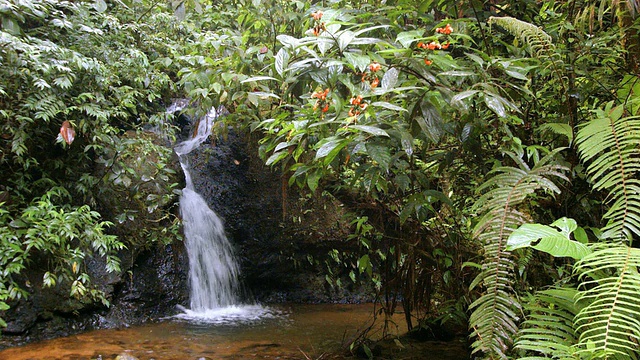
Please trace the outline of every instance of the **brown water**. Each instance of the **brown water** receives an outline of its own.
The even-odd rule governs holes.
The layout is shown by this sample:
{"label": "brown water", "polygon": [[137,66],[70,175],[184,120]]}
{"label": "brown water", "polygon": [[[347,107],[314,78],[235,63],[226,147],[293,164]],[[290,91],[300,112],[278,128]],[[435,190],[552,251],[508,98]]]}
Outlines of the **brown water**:
{"label": "brown water", "polygon": [[[123,329],[100,330],[63,338],[45,341],[0,351],[0,360],[18,360],[91,359],[114,360],[118,355],[127,354],[142,360],[197,359],[204,358],[221,359],[317,359],[347,343],[361,327],[371,325],[373,305],[296,305],[273,307],[280,315],[246,324],[236,325],[230,324],[214,325],[172,320]],[[406,328],[391,326],[391,334],[405,333]],[[394,318],[399,321],[403,317],[398,314]]]}

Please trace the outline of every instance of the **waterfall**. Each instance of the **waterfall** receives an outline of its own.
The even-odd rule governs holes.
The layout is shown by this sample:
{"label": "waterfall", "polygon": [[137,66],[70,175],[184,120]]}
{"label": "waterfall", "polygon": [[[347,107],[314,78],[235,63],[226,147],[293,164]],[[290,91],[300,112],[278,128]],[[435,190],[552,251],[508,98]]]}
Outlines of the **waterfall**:
{"label": "waterfall", "polygon": [[[189,260],[190,309],[182,308],[183,312],[175,317],[191,320],[214,322],[245,322],[275,316],[274,312],[267,308],[256,305],[240,305],[238,297],[238,279],[239,267],[235,260],[232,247],[226,236],[222,222],[215,212],[209,208],[206,202],[195,189],[190,172],[190,167],[187,155],[202,144],[210,136],[218,112],[212,109],[198,121],[196,130],[191,138],[176,145],[174,149],[178,156],[185,175],[186,186],[182,191],[180,199],[180,212],[183,223],[186,248]],[[184,109],[189,103],[181,99],[168,107],[167,112],[173,113]]]}

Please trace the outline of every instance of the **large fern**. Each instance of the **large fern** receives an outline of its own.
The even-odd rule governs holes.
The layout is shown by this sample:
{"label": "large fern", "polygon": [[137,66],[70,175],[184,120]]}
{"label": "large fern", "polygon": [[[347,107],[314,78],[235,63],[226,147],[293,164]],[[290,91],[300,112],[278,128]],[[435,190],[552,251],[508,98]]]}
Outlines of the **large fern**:
{"label": "large fern", "polygon": [[558,77],[563,93],[566,89],[564,71],[564,64],[559,53],[556,49],[552,37],[539,27],[527,22],[510,17],[489,17],[488,24],[495,24],[503,28],[516,37],[524,44],[528,47],[530,55],[540,60],[544,66],[551,69],[554,74]]}
{"label": "large fern", "polygon": [[629,238],[640,235],[640,181],[634,176],[640,169],[640,116],[623,117],[624,111],[624,106],[614,106],[612,101],[606,105],[604,109],[596,109],[594,118],[579,130],[576,139],[576,143],[580,157],[588,164],[586,172],[593,184],[593,190],[608,191],[608,201],[612,204],[604,218],[608,222],[603,229],[605,238],[614,238],[621,240],[622,235]]}
{"label": "large fern", "polygon": [[576,350],[574,346],[577,342],[577,337],[574,325],[574,317],[580,311],[579,303],[575,301],[577,290],[572,287],[557,287],[537,292],[529,303],[525,305],[525,310],[529,313],[527,318],[522,325],[515,345],[517,349],[523,350],[532,355],[520,358],[520,360],[528,360],[549,358],[562,359],[575,359]]}
{"label": "large fern", "polygon": [[576,137],[576,143],[580,157],[587,165],[586,172],[595,190],[607,191],[610,207],[603,217],[607,222],[603,229],[602,242],[596,246],[596,251],[575,264],[575,269],[582,281],[579,298],[590,303],[576,316],[575,323],[580,335],[579,347],[581,351],[612,358],[637,359],[640,340],[640,305],[638,301],[640,290],[640,276],[637,271],[640,266],[640,250],[631,247],[632,238],[640,235],[640,181],[636,178],[640,167],[640,116],[625,116],[624,105],[614,106],[612,101],[602,109],[597,109],[592,120],[580,129]]}
{"label": "large fern", "polygon": [[484,259],[481,272],[472,284],[472,288],[478,285],[484,286],[485,291],[471,306],[470,326],[473,330],[472,334],[476,339],[472,346],[474,353],[481,352],[491,358],[506,358],[506,353],[510,349],[513,337],[517,330],[520,307],[519,303],[513,296],[514,292],[511,286],[513,282],[513,263],[510,252],[506,250],[506,243],[509,236],[517,227],[527,221],[529,216],[517,209],[528,196],[539,190],[558,194],[560,190],[548,177],[556,177],[567,179],[563,172],[565,168],[552,161],[557,152],[555,151],[543,158],[532,168],[519,158],[514,158],[519,167],[501,167],[494,170],[491,178],[480,187],[478,191],[490,190],[480,197],[474,206],[475,210],[482,215],[474,230],[474,236],[484,244]]}
{"label": "large fern", "polygon": [[[580,281],[575,298],[581,305],[573,320],[572,326],[576,337],[566,337],[566,332],[559,328],[553,336],[565,339],[563,347],[551,348],[547,338],[535,339],[535,334],[545,334],[548,328],[546,324],[536,320],[539,313],[555,316],[542,307],[533,309],[529,319],[525,322],[525,326],[535,326],[525,334],[521,334],[518,346],[532,353],[542,354],[549,357],[560,358],[638,359],[640,350],[640,303],[637,298],[640,293],[640,250],[631,246],[632,239],[640,234],[640,183],[636,177],[640,168],[640,116],[625,116],[624,106],[608,103],[601,109],[596,110],[592,119],[581,127],[576,137],[576,146],[582,161],[586,163],[586,174],[594,189],[606,193],[610,208],[602,217],[606,222],[599,237],[600,242],[590,245],[591,249],[574,264],[574,270]],[[548,303],[555,307],[559,304],[550,299]],[[575,342],[574,347],[566,347],[571,341]]]}
{"label": "large fern", "polygon": [[617,359],[638,359],[638,353],[640,349],[640,304],[639,300],[640,288],[640,275],[637,270],[640,266],[640,249],[633,248],[625,244],[600,243],[596,245],[595,251],[576,263],[575,268],[582,281],[577,299],[589,303],[577,315],[575,319],[576,330],[580,335],[578,346],[580,353],[588,353],[602,358]]}

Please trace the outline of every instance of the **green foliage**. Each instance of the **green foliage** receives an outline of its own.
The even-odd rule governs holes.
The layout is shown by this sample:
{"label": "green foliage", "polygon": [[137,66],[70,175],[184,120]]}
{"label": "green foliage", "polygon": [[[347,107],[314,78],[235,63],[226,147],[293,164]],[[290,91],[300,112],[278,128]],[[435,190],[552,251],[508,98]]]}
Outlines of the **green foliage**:
{"label": "green foliage", "polygon": [[70,195],[64,188],[53,188],[40,198],[36,200],[17,217],[13,219],[3,209],[0,227],[2,254],[0,265],[3,270],[1,274],[0,301],[5,301],[22,297],[26,294],[20,287],[15,278],[30,264],[32,258],[45,255],[48,266],[41,283],[45,287],[60,286],[69,288],[71,297],[83,300],[99,300],[108,306],[108,300],[100,290],[91,288],[90,279],[83,266],[85,258],[92,256],[99,256],[105,258],[105,267],[108,272],[120,272],[120,262],[116,252],[125,248],[123,243],[117,240],[115,236],[106,234],[105,230],[111,223],[98,220],[100,215],[85,205],[78,207],[72,207],[65,203]]}
{"label": "green foliage", "polygon": [[[352,281],[372,281],[389,314],[402,297],[408,320],[465,318],[462,304],[469,304],[474,355],[489,358],[635,358],[638,339],[637,256],[632,240],[639,235],[638,142],[637,5],[603,1],[527,1],[514,3],[404,0],[310,2],[274,0],[72,2],[48,0],[0,1],[0,119],[0,202],[0,234],[3,266],[0,307],[23,293],[15,279],[36,255],[49,259],[42,284],[69,284],[74,296],[98,297],[81,267],[86,256],[105,256],[110,270],[117,270],[115,254],[124,244],[140,246],[175,236],[179,222],[169,212],[175,182],[170,168],[171,152],[162,141],[143,132],[154,127],[172,140],[172,130],[158,102],[183,94],[204,110],[223,104],[230,112],[226,124],[251,129],[266,164],[278,168],[289,183],[313,194],[328,191],[351,212],[352,241],[360,251],[348,254],[336,250],[327,255],[327,278],[336,284],[334,266],[349,270]],[[93,210],[106,197],[119,202],[111,222],[145,221],[140,238],[115,239],[105,232],[106,223]],[[72,143],[57,135],[65,120],[77,135]],[[92,231],[89,243],[79,232]],[[146,218],[140,209],[158,213]],[[56,225],[47,229],[39,219]]]}
{"label": "green foliage", "polygon": [[513,269],[514,265],[510,253],[507,249],[507,240],[514,230],[528,220],[527,214],[519,209],[525,200],[539,190],[550,193],[560,193],[560,189],[548,178],[554,177],[568,180],[564,173],[567,169],[553,161],[557,152],[552,152],[536,163],[532,169],[520,159],[514,158],[520,167],[501,167],[494,170],[492,176],[477,191],[489,190],[477,200],[475,207],[482,216],[474,229],[474,235],[484,244],[484,260],[481,271],[470,287],[482,284],[486,290],[470,307],[472,311],[469,321],[477,339],[473,346],[475,352],[481,351],[496,357],[505,358],[510,347],[510,343],[518,327],[517,323],[520,306],[514,295],[515,291],[512,286],[514,279]]}
{"label": "green foliage", "polygon": [[593,183],[593,190],[607,191],[611,205],[603,218],[608,221],[603,230],[603,238],[620,239],[629,239],[640,234],[640,203],[636,196],[640,191],[640,187],[636,174],[640,166],[640,150],[637,145],[640,140],[640,116],[624,116],[625,107],[621,105],[616,106],[610,101],[604,108],[595,110],[594,118],[579,129],[576,141],[581,158],[588,163],[586,174]]}
{"label": "green foliage", "polygon": [[[512,251],[519,248],[526,247],[532,247],[537,250],[547,253],[555,257],[571,257],[577,260],[581,259],[591,252],[589,248],[584,244],[587,242],[586,234],[583,229],[579,228],[574,219],[560,218],[549,226],[538,224],[524,224],[510,234],[507,243],[507,250]],[[572,233],[578,229],[582,242],[570,239]]]}
{"label": "green foliage", "polygon": [[578,346],[580,348],[579,353],[585,353],[604,358],[619,359],[638,359],[638,343],[640,339],[640,306],[637,300],[637,294],[640,287],[640,277],[637,270],[640,263],[640,250],[621,244],[596,244],[593,253],[586,256],[575,264],[575,269],[581,281],[580,292],[575,299],[588,304],[579,311],[574,320],[576,332],[580,334]]}
{"label": "green foliage", "polygon": [[515,347],[535,355],[519,357],[523,360],[529,360],[550,358],[559,359],[578,359],[574,345],[578,341],[574,325],[574,318],[581,308],[575,300],[578,291],[571,287],[559,287],[536,292],[524,306],[528,314],[527,318],[521,325]]}
{"label": "green foliage", "polygon": [[[102,257],[107,272],[120,271],[118,254],[132,239],[116,239],[108,228],[117,218],[104,219],[95,209],[104,209],[104,190],[114,187],[131,195],[132,202],[121,204],[122,213],[132,214],[132,207],[158,211],[172,224],[169,206],[175,184],[168,180],[172,150],[167,145],[145,139],[142,130],[156,129],[169,139],[173,134],[164,114],[156,116],[162,98],[168,98],[176,90],[172,78],[178,70],[171,62],[182,29],[164,6],[151,7],[144,22],[135,21],[147,2],[108,3],[104,1],[75,2],[51,0],[38,1],[32,0],[21,1],[3,0],[0,4],[0,145],[0,197],[3,201],[0,245],[3,250],[0,301],[9,302],[26,294],[21,288],[25,279],[19,275],[26,269],[45,275],[38,285],[70,288],[70,296],[86,301],[109,302],[100,291],[92,287],[85,266],[88,256]],[[148,224],[146,244],[153,240],[171,241],[173,234],[166,234],[165,223]],[[127,130],[140,133],[138,140],[124,138]],[[154,160],[157,169],[142,168],[142,162]],[[152,194],[142,200],[143,189]],[[144,155],[135,162],[131,158]]]}

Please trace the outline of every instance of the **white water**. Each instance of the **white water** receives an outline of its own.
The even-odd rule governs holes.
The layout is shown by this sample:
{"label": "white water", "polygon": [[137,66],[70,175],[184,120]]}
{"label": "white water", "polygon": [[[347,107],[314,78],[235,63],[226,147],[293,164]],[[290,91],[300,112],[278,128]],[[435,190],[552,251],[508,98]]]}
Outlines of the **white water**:
{"label": "white water", "polygon": [[[205,200],[196,192],[190,175],[187,154],[202,144],[210,136],[217,112],[212,108],[199,122],[194,137],[175,146],[175,151],[179,156],[181,165],[185,174],[186,184],[180,199],[180,213],[182,218],[185,236],[185,244],[189,259],[190,301],[190,309],[182,309],[183,313],[175,316],[182,319],[218,323],[230,323],[252,321],[257,319],[274,315],[271,310],[255,305],[241,305],[238,298],[238,275],[239,269],[234,257],[232,246],[226,236],[222,222],[215,212],[209,208]],[[174,104],[167,111],[181,111],[183,106]]]}

